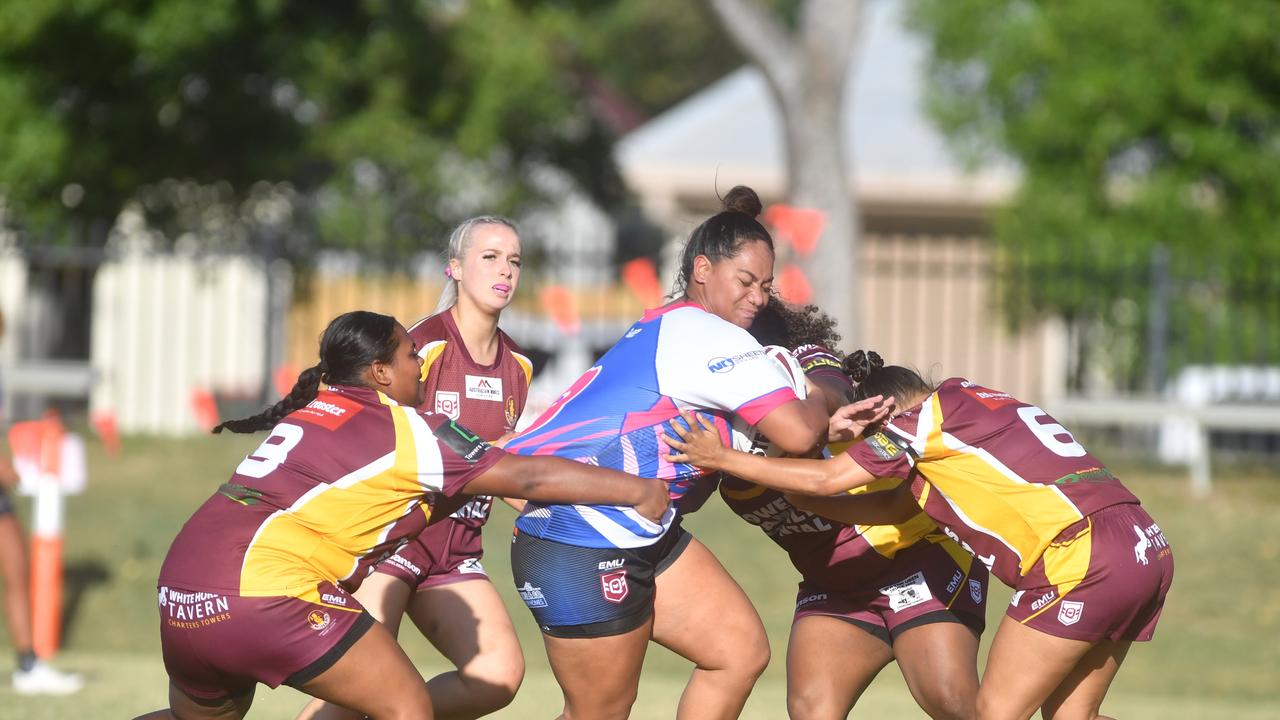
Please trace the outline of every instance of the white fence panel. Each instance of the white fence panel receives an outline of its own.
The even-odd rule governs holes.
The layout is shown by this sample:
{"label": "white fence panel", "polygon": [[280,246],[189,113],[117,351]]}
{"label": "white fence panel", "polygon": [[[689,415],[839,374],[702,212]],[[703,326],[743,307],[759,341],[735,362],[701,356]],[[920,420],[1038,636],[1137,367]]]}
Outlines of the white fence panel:
{"label": "white fence panel", "polygon": [[91,412],[113,412],[121,431],[179,436],[200,431],[192,399],[200,389],[216,395],[257,396],[268,379],[264,370],[266,314],[266,278],[260,263],[244,256],[189,257],[147,254],[130,256],[103,265],[96,276],[90,361],[99,378],[90,398]]}

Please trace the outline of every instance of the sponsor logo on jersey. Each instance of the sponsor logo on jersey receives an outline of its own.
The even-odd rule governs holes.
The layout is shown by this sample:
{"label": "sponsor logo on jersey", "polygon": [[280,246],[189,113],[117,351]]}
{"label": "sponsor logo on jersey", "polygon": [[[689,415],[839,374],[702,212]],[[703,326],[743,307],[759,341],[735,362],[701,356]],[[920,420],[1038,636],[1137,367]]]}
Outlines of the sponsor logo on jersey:
{"label": "sponsor logo on jersey", "polygon": [[981,583],[971,578],[968,583],[970,596],[974,603],[979,604],[983,603],[983,589]]}
{"label": "sponsor logo on jersey", "polygon": [[1135,562],[1144,565],[1149,564],[1147,553],[1153,548],[1159,550],[1157,557],[1163,557],[1169,553],[1167,540],[1158,526],[1154,523],[1144,529],[1135,524],[1132,527],[1138,539],[1134,547],[1135,557]]}
{"label": "sponsor logo on jersey", "polygon": [[1044,594],[1032,602],[1030,607],[1032,611],[1037,611],[1054,601],[1057,597],[1056,590],[1050,590],[1049,592]]}
{"label": "sponsor logo on jersey", "polygon": [[714,373],[726,373],[732,371],[736,364],[733,359],[724,357],[715,357],[708,361],[707,366],[708,370]]}
{"label": "sponsor logo on jersey", "polygon": [[598,562],[598,570],[610,570],[620,568],[626,563],[624,558],[609,560]]}
{"label": "sponsor logo on jersey", "polygon": [[461,574],[485,574],[485,571],[480,561],[476,558],[466,558],[458,566],[457,571]]}
{"label": "sponsor logo on jersey", "polygon": [[460,396],[458,392],[442,391],[437,391],[435,395],[434,412],[448,416],[452,420],[457,420],[460,415]]}
{"label": "sponsor logo on jersey", "polygon": [[1002,391],[992,390],[966,381],[961,383],[964,392],[977,400],[990,410],[995,410],[1006,405],[1019,403],[1018,401],[1007,393]]}
{"label": "sponsor logo on jersey", "polygon": [[922,572],[917,572],[902,581],[880,588],[878,592],[888,597],[891,609],[896,612],[918,605],[932,599],[932,595],[929,589]]}
{"label": "sponsor logo on jersey", "polygon": [[514,396],[508,396],[505,403],[505,409],[506,431],[514,430],[518,418]]}
{"label": "sponsor logo on jersey", "polygon": [[892,460],[901,454],[906,446],[906,442],[893,435],[883,432],[879,432],[866,439],[867,444],[877,456],[884,460]]}
{"label": "sponsor logo on jersey", "polygon": [[185,629],[195,629],[208,626],[230,619],[230,600],[227,596],[205,592],[185,592],[161,586],[158,593],[158,603],[167,624],[174,627]]}
{"label": "sponsor logo on jersey", "polygon": [[629,593],[629,588],[625,569],[602,575],[600,577],[603,595],[605,600],[612,603],[619,604],[623,602]]}
{"label": "sponsor logo on jersey", "polygon": [[946,588],[947,593],[954,593],[959,586],[964,576],[960,570],[955,571]]}
{"label": "sponsor logo on jersey", "polygon": [[644,328],[637,327],[633,327],[626,332],[623,339],[629,339],[634,337],[642,332]]}
{"label": "sponsor logo on jersey", "polygon": [[420,578],[423,574],[420,568],[412,562],[398,555],[391,555],[386,561],[407,571]]}
{"label": "sponsor logo on jersey", "polygon": [[307,621],[310,627],[316,631],[325,631],[331,624],[332,620],[329,612],[318,610],[312,610],[307,617]]}
{"label": "sponsor logo on jersey", "polygon": [[467,399],[502,402],[502,378],[465,375],[465,393]]}
{"label": "sponsor logo on jersey", "polygon": [[547,606],[546,600],[540,588],[532,586],[530,582],[526,581],[523,586],[516,587],[521,598],[529,608],[538,608]]}
{"label": "sponsor logo on jersey", "polygon": [[437,438],[466,461],[471,464],[477,462],[489,449],[489,444],[451,419],[437,434]]}
{"label": "sponsor logo on jersey", "polygon": [[331,392],[325,392],[305,406],[295,411],[289,416],[293,419],[324,427],[330,430],[336,430],[364,409],[363,406],[354,400]]}
{"label": "sponsor logo on jersey", "polygon": [[321,593],[321,600],[327,603],[334,604],[345,607],[347,604],[347,600],[345,597],[328,593]]}
{"label": "sponsor logo on jersey", "polygon": [[729,357],[717,356],[710,359],[707,363],[708,370],[713,373],[726,373],[731,371],[739,364],[745,361],[762,358],[766,357],[766,352],[763,348],[758,350],[754,350]]}
{"label": "sponsor logo on jersey", "polygon": [[1077,623],[1081,618],[1083,613],[1084,605],[1084,601],[1069,601],[1063,600],[1060,605],[1057,617],[1061,624],[1070,626]]}
{"label": "sponsor logo on jersey", "polygon": [[1014,592],[1011,598],[1010,606],[1014,607],[1018,606],[1025,592],[1025,591],[1021,590]]}
{"label": "sponsor logo on jersey", "polygon": [[796,605],[797,609],[809,604],[821,601],[824,601],[828,599],[828,593],[814,593],[799,599]]}

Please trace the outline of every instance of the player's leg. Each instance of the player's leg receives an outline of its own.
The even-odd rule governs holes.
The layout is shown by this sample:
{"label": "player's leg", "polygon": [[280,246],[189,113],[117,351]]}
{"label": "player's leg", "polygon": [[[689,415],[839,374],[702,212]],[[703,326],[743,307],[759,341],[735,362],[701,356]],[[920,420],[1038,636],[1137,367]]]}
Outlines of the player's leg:
{"label": "player's leg", "polygon": [[1005,615],[995,635],[977,697],[978,717],[984,720],[1025,720],[1041,707],[1089,653],[1095,643],[1052,636],[1034,629]]}
{"label": "player's leg", "polygon": [[169,708],[152,712],[137,717],[133,720],[238,720],[246,716],[254,698],[255,685],[241,693],[229,695],[218,699],[208,700],[192,697],[171,682],[169,688]]}
{"label": "player's leg", "polygon": [[978,633],[961,623],[948,621],[916,625],[897,634],[894,639],[893,650],[902,673],[913,696],[922,709],[934,720],[952,719],[965,720],[975,717],[979,683],[977,669]]}
{"label": "player's leg", "polygon": [[787,709],[792,720],[838,720],[847,717],[857,700],[876,676],[893,658],[893,652],[885,640],[842,618],[824,615],[803,615],[793,622],[787,653]]}
{"label": "player's leg", "polygon": [[[408,605],[413,589],[403,580],[392,575],[376,572],[367,577],[353,595],[375,620],[383,625],[393,638],[397,637],[401,619]],[[359,720],[360,715],[348,709],[330,704],[318,699],[314,699],[307,704],[299,715],[297,720]]]}
{"label": "player's leg", "polygon": [[680,701],[677,718],[737,718],[757,679],[769,662],[770,648],[761,620],[747,596],[708,549],[690,536],[687,546],[656,579],[655,617],[653,640],[694,662],[696,666]]}
{"label": "player's leg", "polygon": [[378,718],[421,718],[429,720],[433,717],[432,706],[425,682],[390,632],[378,622],[373,624],[329,667],[314,677],[297,684],[298,689],[313,696],[354,711],[360,715]]}
{"label": "player's leg", "polygon": [[31,621],[32,613],[29,596],[29,583],[30,573],[28,564],[26,546],[21,527],[14,514],[0,510],[0,582],[3,582],[4,598],[3,608],[7,627],[12,646],[21,654],[32,650],[33,640]]}
{"label": "player's leg", "polygon": [[1089,720],[1106,717],[1099,714],[1102,702],[1129,649],[1131,642],[1103,640],[1092,648],[1045,701],[1042,707],[1042,715],[1045,720]]}
{"label": "player's leg", "polygon": [[410,617],[423,634],[457,669],[431,678],[427,683],[437,716],[441,718],[476,718],[503,708],[512,701],[524,677],[524,660],[512,621],[497,590],[486,577],[481,576],[471,580],[423,588],[413,595],[408,609]]}
{"label": "player's leg", "polygon": [[555,637],[544,633],[544,643],[551,667],[564,696],[565,706],[561,717],[567,720],[605,720],[627,718],[636,698],[643,659],[652,633],[653,622],[651,617],[639,627],[621,634],[600,637],[578,638]]}

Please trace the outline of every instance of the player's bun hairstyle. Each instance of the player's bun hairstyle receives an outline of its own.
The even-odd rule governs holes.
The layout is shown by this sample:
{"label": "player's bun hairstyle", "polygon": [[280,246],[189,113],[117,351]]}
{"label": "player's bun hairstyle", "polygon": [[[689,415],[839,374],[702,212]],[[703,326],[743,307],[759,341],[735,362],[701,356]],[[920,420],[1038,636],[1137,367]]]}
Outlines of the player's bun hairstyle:
{"label": "player's bun hairstyle", "polygon": [[365,311],[352,311],[336,317],[326,328],[320,341],[319,362],[301,373],[289,394],[274,405],[260,413],[243,419],[224,421],[213,429],[212,433],[220,433],[224,428],[236,433],[249,433],[270,429],[288,414],[309,404],[318,394],[319,384],[361,386],[365,384],[364,370],[375,361],[390,363],[398,346],[397,321],[391,316]]}
{"label": "player's bun hairstyle", "polygon": [[676,297],[683,295],[687,289],[695,258],[700,255],[705,256],[713,263],[736,256],[744,244],[752,242],[764,242],[772,252],[774,248],[773,239],[765,227],[756,220],[764,207],[755,191],[745,186],[735,186],[722,198],[722,210],[706,220],[692,232],[682,252],[680,268],[672,295]]}
{"label": "player's bun hairstyle", "polygon": [[922,395],[929,395],[935,388],[915,370],[900,366],[885,366],[884,361],[878,353],[859,349],[847,356],[843,362],[845,373],[855,382],[854,401],[874,396],[894,397],[899,402]]}
{"label": "player's bun hairstyle", "polygon": [[808,344],[820,345],[835,352],[841,337],[835,330],[837,322],[826,314],[816,305],[793,306],[770,293],[766,305],[759,310],[748,330],[753,337],[763,345],[777,345],[792,349]]}
{"label": "player's bun hairstyle", "polygon": [[452,307],[458,300],[458,282],[447,270],[449,261],[462,258],[469,244],[474,230],[478,227],[486,225],[500,225],[508,228],[519,237],[519,233],[513,221],[505,217],[496,215],[481,215],[465,220],[454,228],[449,237],[445,253],[446,273],[446,281],[433,314],[438,314]]}

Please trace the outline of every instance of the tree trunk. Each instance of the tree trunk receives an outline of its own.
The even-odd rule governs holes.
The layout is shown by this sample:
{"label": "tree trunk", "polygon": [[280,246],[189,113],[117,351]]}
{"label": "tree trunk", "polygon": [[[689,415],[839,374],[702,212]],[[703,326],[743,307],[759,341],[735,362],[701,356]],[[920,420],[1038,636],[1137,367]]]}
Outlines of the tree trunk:
{"label": "tree trunk", "polygon": [[863,0],[805,0],[800,7],[796,31],[791,31],[755,0],[706,0],[731,38],[764,74],[782,119],[787,163],[787,200],[794,206],[820,210],[826,217],[824,231],[812,256],[799,262],[814,289],[815,301],[837,321],[847,349],[859,342],[855,311],[857,292],[857,251],[859,230],[853,193],[852,170],[847,164],[841,121],[844,91],[853,53],[859,42]]}

